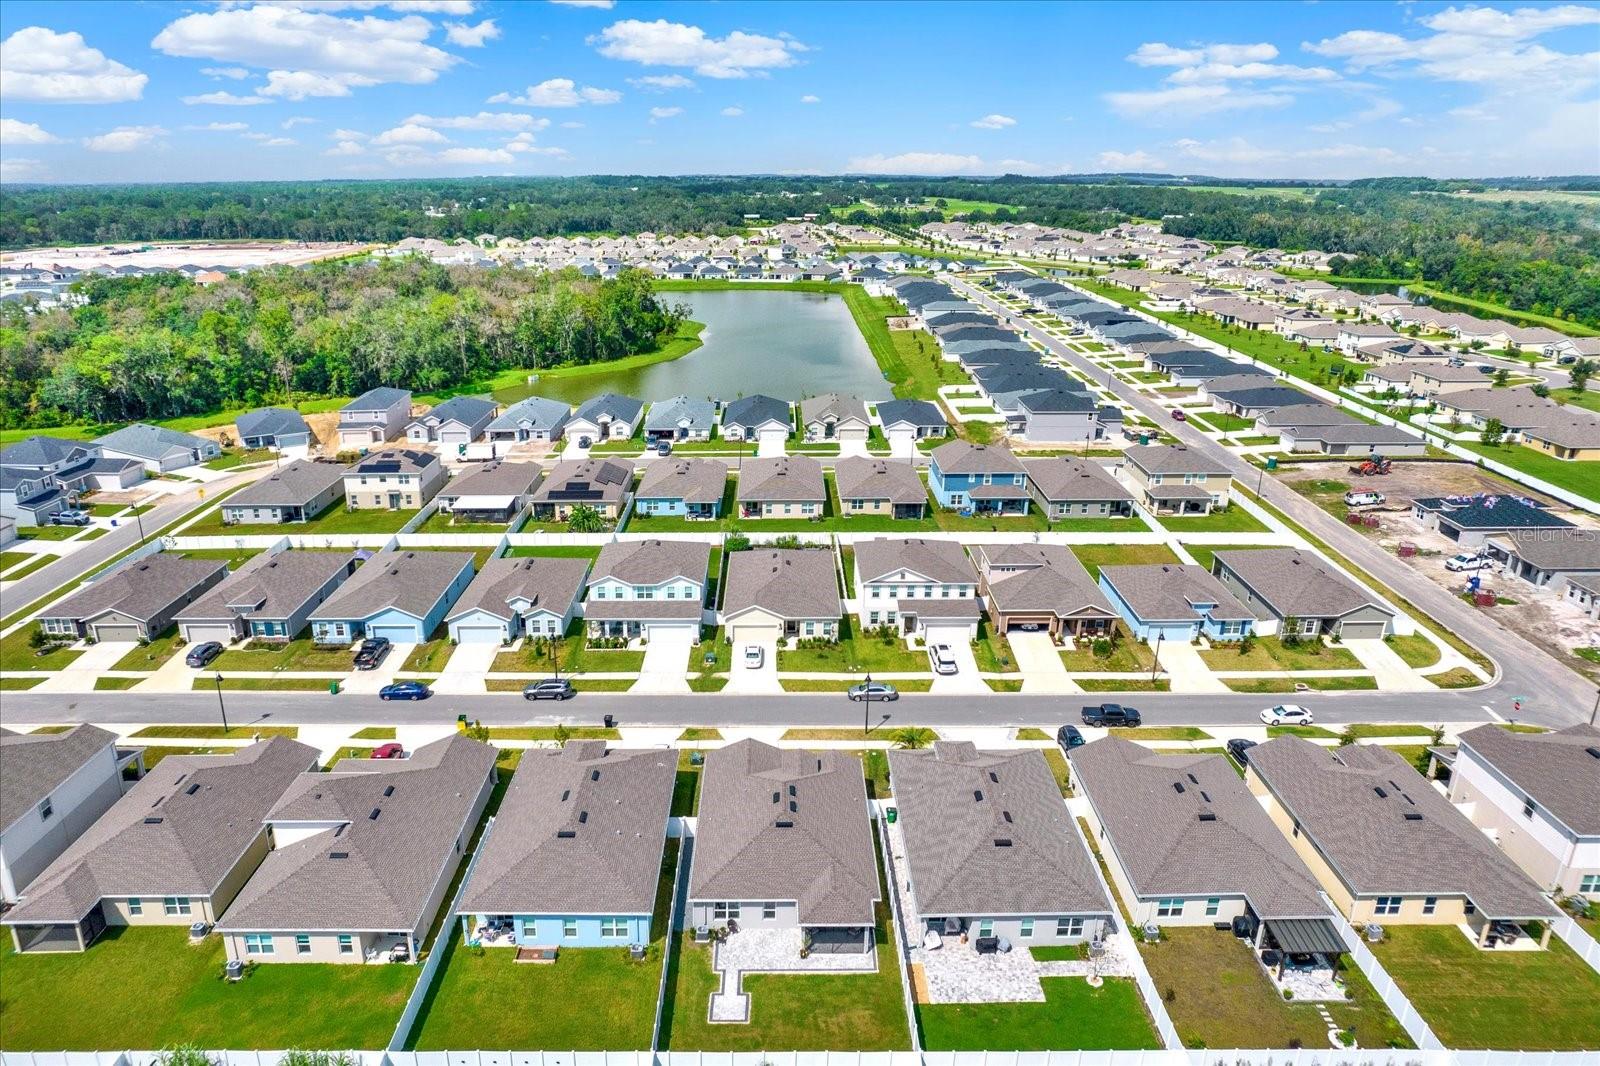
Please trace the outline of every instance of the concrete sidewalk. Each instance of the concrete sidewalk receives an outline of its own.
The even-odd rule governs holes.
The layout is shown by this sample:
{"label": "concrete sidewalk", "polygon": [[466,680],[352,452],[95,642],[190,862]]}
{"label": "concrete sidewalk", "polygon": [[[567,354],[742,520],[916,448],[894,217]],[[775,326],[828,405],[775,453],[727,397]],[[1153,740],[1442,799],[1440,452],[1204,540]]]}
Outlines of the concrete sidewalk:
{"label": "concrete sidewalk", "polygon": [[1159,660],[1160,670],[1169,676],[1172,692],[1207,693],[1226,693],[1232,691],[1221,680],[1217,679],[1194,645],[1176,642],[1162,642]]}

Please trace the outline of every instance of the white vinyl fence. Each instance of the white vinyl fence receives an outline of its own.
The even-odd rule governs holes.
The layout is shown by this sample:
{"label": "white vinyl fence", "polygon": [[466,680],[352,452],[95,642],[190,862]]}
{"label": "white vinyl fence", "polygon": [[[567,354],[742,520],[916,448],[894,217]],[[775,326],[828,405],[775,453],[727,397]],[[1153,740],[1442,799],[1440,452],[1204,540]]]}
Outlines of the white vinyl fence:
{"label": "white vinyl fence", "polygon": [[1564,914],[1551,923],[1556,934],[1563,940],[1593,969],[1600,973],[1600,943],[1583,930],[1572,917]]}
{"label": "white vinyl fence", "polygon": [[1354,961],[1371,983],[1382,1000],[1418,1047],[1424,1049],[1441,1049],[1443,1045],[1400,988],[1387,973],[1356,931],[1332,903],[1325,894],[1320,894],[1334,917],[1335,924]]}

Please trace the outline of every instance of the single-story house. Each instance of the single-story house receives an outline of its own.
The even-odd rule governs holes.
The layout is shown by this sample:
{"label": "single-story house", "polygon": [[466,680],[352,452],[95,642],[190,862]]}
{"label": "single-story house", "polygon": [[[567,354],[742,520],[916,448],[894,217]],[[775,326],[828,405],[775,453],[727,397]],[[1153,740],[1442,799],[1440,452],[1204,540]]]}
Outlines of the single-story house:
{"label": "single-story house", "polygon": [[800,405],[801,422],[806,441],[866,442],[871,424],[865,404],[859,399],[834,393],[829,393],[803,400]]}
{"label": "single-story house", "polygon": [[728,467],[724,461],[713,459],[682,458],[673,456],[654,460],[646,467],[635,493],[635,515],[640,516],[671,516],[698,519],[715,519],[721,517],[723,500],[728,484]]}
{"label": "single-story house", "polygon": [[1040,543],[975,544],[971,550],[980,578],[979,590],[986,599],[989,618],[996,632],[1003,633],[1019,628],[1048,630],[1052,637],[1092,637],[1106,632],[1116,621],[1117,613],[1076,556],[1064,545]]}
{"label": "single-story house", "polygon": [[361,963],[402,960],[416,962],[424,939],[442,905],[493,789],[497,748],[458,733],[422,746],[402,760],[343,758],[329,770],[301,773],[265,817],[272,848],[217,922],[229,960],[258,963]]}
{"label": "single-story house", "polygon": [[380,445],[402,434],[410,420],[412,394],[409,390],[390,387],[376,387],[362,394],[340,408],[336,432],[340,449],[364,449]]}
{"label": "single-story house", "polygon": [[371,453],[344,471],[342,476],[347,509],[355,510],[419,510],[435,496],[448,480],[448,472],[436,454],[409,448],[397,448]]}
{"label": "single-story house", "polygon": [[451,480],[438,491],[439,512],[451,514],[453,520],[486,523],[507,523],[529,503],[544,472],[538,464],[496,460],[466,470]]}
{"label": "single-story house", "polygon": [[578,407],[564,427],[564,435],[582,442],[594,442],[630,439],[638,429],[644,410],[643,401],[614,393],[606,393],[590,399]]}
{"label": "single-story house", "polygon": [[615,521],[620,518],[630,492],[633,478],[632,464],[614,460],[592,459],[562,461],[551,469],[531,496],[533,517],[543,520],[568,521],[573,509],[580,506],[590,506],[608,521]]}
{"label": "single-story house", "polygon": [[882,537],[856,541],[853,586],[859,590],[858,622],[863,629],[891,627],[904,634],[922,634],[929,643],[962,643],[975,639],[982,606],[977,597],[979,576],[958,540]]}
{"label": "single-story house", "polygon": [[821,462],[807,455],[747,459],[741,464],[736,493],[740,519],[819,517],[826,513],[827,489]]}
{"label": "single-story house", "polygon": [[1550,512],[1530,499],[1484,493],[1472,496],[1421,497],[1413,499],[1411,513],[1424,526],[1465,547],[1482,547],[1489,537],[1517,531],[1539,531],[1550,532],[1572,528],[1572,523]]}
{"label": "single-story house", "polygon": [[176,615],[176,621],[185,642],[218,641],[226,645],[245,638],[270,642],[284,642],[294,639],[306,628],[311,612],[325,601],[356,569],[355,556],[331,551],[281,551],[256,555]]}
{"label": "single-story house", "polygon": [[15,904],[21,892],[122,796],[121,758],[116,747],[117,734],[86,724],[77,724],[63,732],[23,734],[0,728],[0,903]]}
{"label": "single-story house", "polygon": [[327,600],[310,614],[314,642],[326,645],[346,645],[363,638],[386,638],[395,644],[416,644],[428,641],[473,578],[474,556],[468,552],[422,550],[382,551],[368,560]]}
{"label": "single-story house", "polygon": [[1190,564],[1167,563],[1103,566],[1097,582],[1115,611],[1122,617],[1137,640],[1188,643],[1202,636],[1215,641],[1237,641],[1255,631],[1255,620],[1250,611],[1201,566]]}
{"label": "single-story house", "polygon": [[885,436],[892,448],[898,441],[912,442],[924,439],[942,437],[948,435],[948,423],[936,404],[923,400],[893,400],[876,403],[876,414]]}
{"label": "single-story house", "polygon": [[1600,530],[1571,528],[1551,530],[1515,530],[1489,536],[1486,541],[1488,556],[1504,564],[1506,573],[1537,586],[1548,586],[1558,593],[1573,578],[1600,578]]}
{"label": "single-story house", "polygon": [[572,740],[561,748],[527,750],[480,847],[457,909],[467,943],[490,947],[532,947],[564,949],[649,945],[677,767],[672,750],[608,748],[604,740]]}
{"label": "single-story house", "polygon": [[888,757],[897,828],[903,838],[908,901],[927,931],[944,936],[941,952],[976,952],[978,938],[1005,937],[1020,951],[1036,945],[1074,944],[1098,939],[1116,927],[1115,911],[1089,851],[1041,750],[979,751],[972,742],[937,741],[930,750],[895,750]]}
{"label": "single-story house", "polygon": [[1213,556],[1212,573],[1257,618],[1257,631],[1270,635],[1274,631],[1285,633],[1285,621],[1294,621],[1293,635],[1315,638],[1325,634],[1345,640],[1379,639],[1394,632],[1395,611],[1370,592],[1317,555],[1297,548],[1278,547],[1274,548],[1218,550]]}
{"label": "single-story house", "polygon": [[876,907],[883,898],[860,760],[848,752],[781,749],[748,738],[706,753],[687,896],[686,926],[723,928],[736,921],[741,929],[800,928],[812,954],[866,953],[873,950]]}
{"label": "single-story house", "polygon": [[221,456],[221,446],[214,440],[143,423],[134,423],[95,439],[101,457],[109,459],[130,459],[141,462],[150,473],[168,472],[203,463]]}
{"label": "single-story house", "polygon": [[20,903],[0,918],[10,928],[17,952],[83,951],[111,925],[188,926],[195,922],[215,923],[266,855],[270,844],[264,818],[299,775],[318,766],[318,749],[285,737],[273,737],[221,755],[171,755],[156,764],[24,889]]}
{"label": "single-story house", "polygon": [[688,633],[698,637],[703,622],[710,544],[704,541],[650,539],[639,541],[612,541],[603,546],[588,578],[584,615],[590,635],[650,639],[657,634]]}
{"label": "single-story house", "polygon": [[308,448],[314,441],[308,424],[298,412],[290,408],[268,407],[253,410],[240,415],[234,422],[240,445],[247,449],[266,449],[281,451],[291,448]]}
{"label": "single-story house", "polygon": [[764,395],[757,394],[738,398],[725,404],[721,416],[721,436],[731,440],[757,441],[763,437],[783,439],[789,436],[794,426],[791,408],[787,401]]}
{"label": "single-story house", "polygon": [[310,521],[344,499],[346,468],[340,464],[301,459],[297,459],[226,497],[220,509],[224,525],[300,523]]}
{"label": "single-story house", "polygon": [[842,613],[834,553],[825,549],[778,549],[757,547],[728,554],[721,615],[732,645],[758,644],[771,649],[782,639],[835,639]]}
{"label": "single-story house", "polygon": [[475,643],[509,643],[523,636],[555,638],[566,633],[573,619],[590,564],[588,559],[561,557],[502,557],[488,559],[445,617],[450,639],[460,644]]}
{"label": "single-story house", "polygon": [[1407,391],[1414,395],[1429,398],[1483,388],[1486,378],[1476,368],[1467,366],[1453,366],[1446,362],[1428,362],[1420,365],[1408,365]]}
{"label": "single-story house", "polygon": [[1312,453],[1337,456],[1423,456],[1428,451],[1425,438],[1395,426],[1377,424],[1355,423],[1334,425],[1285,425],[1278,428],[1281,446],[1288,451],[1295,453]]}
{"label": "single-story house", "polygon": [[911,461],[854,456],[840,458],[835,464],[835,486],[843,518],[858,515],[887,515],[897,519],[920,519],[926,515],[928,503],[927,489]]}
{"label": "single-story house", "polygon": [[1125,449],[1126,472],[1143,504],[1158,514],[1205,514],[1228,505],[1232,481],[1231,472],[1222,463],[1207,458],[1183,445],[1137,445]]}
{"label": "single-story house", "polygon": [[488,425],[485,431],[486,440],[497,443],[553,442],[560,439],[571,416],[571,408],[564,402],[537,396],[532,396],[511,405]]}
{"label": "single-story house", "polygon": [[1127,517],[1133,513],[1133,496],[1103,465],[1095,461],[1069,455],[1046,458],[1022,460],[1027,476],[1029,494],[1051,522],[1078,517]]}
{"label": "single-story house", "polygon": [[220,560],[186,558],[176,553],[158,552],[152,555],[131,559],[73,593],[42,608],[37,622],[46,634],[76,638],[90,637],[99,642],[130,642],[155,639],[167,629],[184,609],[225,578],[228,572],[226,563]]}
{"label": "single-story house", "polygon": [[446,448],[464,449],[466,445],[482,436],[499,412],[499,405],[491,400],[473,396],[458,396],[448,399],[412,420],[405,429],[407,441],[415,444],[438,443],[442,451]]}
{"label": "single-story house", "polygon": [[697,440],[709,440],[716,423],[716,405],[713,401],[680,395],[651,404],[645,420],[645,434],[648,439],[674,441]]}

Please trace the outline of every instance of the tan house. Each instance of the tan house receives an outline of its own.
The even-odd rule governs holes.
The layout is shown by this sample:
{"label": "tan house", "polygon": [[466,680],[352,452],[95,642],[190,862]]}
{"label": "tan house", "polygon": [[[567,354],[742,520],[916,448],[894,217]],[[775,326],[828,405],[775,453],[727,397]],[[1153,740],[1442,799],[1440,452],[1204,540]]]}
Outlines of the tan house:
{"label": "tan house", "polygon": [[1125,449],[1125,472],[1141,502],[1159,514],[1205,514],[1228,505],[1232,479],[1231,473],[1221,464],[1181,445],[1138,445]]}
{"label": "tan house", "polygon": [[911,461],[856,456],[838,459],[835,469],[835,484],[842,516],[867,515],[890,516],[901,519],[917,519],[925,516],[928,502],[927,489]]}
{"label": "tan house", "polygon": [[1407,386],[1409,392],[1417,396],[1432,397],[1444,394],[1482,388],[1485,382],[1485,376],[1474,368],[1463,366],[1452,366],[1444,362],[1411,366]]}
{"label": "tan house", "polygon": [[751,643],[773,648],[780,639],[836,639],[842,612],[834,555],[825,549],[754,549],[729,554],[722,615],[730,639],[736,648]]}
{"label": "tan house", "polygon": [[393,449],[370,454],[344,472],[343,478],[346,506],[352,510],[419,510],[431,500],[447,482],[449,476],[436,454],[412,449]]}
{"label": "tan house", "polygon": [[758,458],[745,461],[740,468],[736,493],[739,517],[746,519],[773,518],[821,518],[826,512],[827,492],[821,462],[804,454],[773,458]]}

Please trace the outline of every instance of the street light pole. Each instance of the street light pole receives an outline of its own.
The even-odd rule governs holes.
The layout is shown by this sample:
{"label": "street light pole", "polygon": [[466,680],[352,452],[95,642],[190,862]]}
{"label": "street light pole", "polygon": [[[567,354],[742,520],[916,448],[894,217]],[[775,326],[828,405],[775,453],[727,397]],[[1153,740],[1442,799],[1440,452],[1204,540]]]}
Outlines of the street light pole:
{"label": "street light pole", "polygon": [[1595,726],[1597,715],[1600,715],[1600,691],[1597,691],[1596,703],[1591,712],[1590,725]]}
{"label": "street light pole", "polygon": [[1150,682],[1154,684],[1159,667],[1159,656],[1162,644],[1164,640],[1164,631],[1158,631],[1158,639],[1154,652]]}
{"label": "street light pole", "polygon": [[870,733],[870,706],[872,698],[872,680],[869,672],[865,677],[863,693],[863,734],[864,738]]}
{"label": "street light pole", "polygon": [[219,709],[222,721],[224,735],[230,731],[226,714],[224,699],[221,686],[223,679],[220,671],[215,674],[214,679],[219,705]]}

